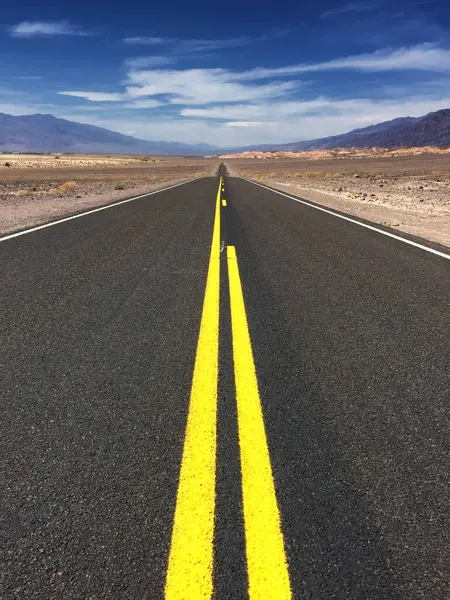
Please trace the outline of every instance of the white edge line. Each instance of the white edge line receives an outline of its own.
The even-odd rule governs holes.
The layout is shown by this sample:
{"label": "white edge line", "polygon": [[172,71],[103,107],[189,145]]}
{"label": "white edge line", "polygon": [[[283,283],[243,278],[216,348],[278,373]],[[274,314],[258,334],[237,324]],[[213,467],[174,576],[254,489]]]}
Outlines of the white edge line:
{"label": "white edge line", "polygon": [[246,178],[241,177],[241,179],[253,184],[291,199],[315,209],[326,213],[368,229],[421,249],[446,259],[450,261],[450,255],[431,248],[386,231],[351,218],[337,213],[331,210],[315,205],[303,200],[256,182]]}
{"label": "white edge line", "polygon": [[134,197],[115,202],[93,209],[57,220],[53,221],[31,228],[27,229],[1,237],[0,238],[0,242],[14,238],[62,223],[68,221],[101,211],[139,199],[181,186],[204,177],[199,177],[176,184],[160,189],[156,190]]}

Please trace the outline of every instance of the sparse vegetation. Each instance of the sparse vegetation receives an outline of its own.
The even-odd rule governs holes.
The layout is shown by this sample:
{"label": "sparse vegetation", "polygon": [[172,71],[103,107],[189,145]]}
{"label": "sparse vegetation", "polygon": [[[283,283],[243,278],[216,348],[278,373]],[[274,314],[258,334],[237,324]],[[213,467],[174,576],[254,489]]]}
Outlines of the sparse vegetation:
{"label": "sparse vegetation", "polygon": [[77,185],[77,183],[73,181],[69,181],[60,185],[58,189],[60,192],[67,193],[72,191],[76,189]]}
{"label": "sparse vegetation", "polygon": [[[3,153],[0,157],[0,233],[5,233],[12,230],[25,228],[34,224],[54,220],[58,215],[65,216],[89,207],[104,205],[132,192],[140,194],[199,176],[212,174],[216,167],[217,160],[200,158],[192,162],[180,157],[166,158],[149,156],[147,162],[138,162],[137,156],[76,155],[38,154],[10,154]],[[5,161],[9,162],[12,168],[5,167]],[[55,160],[55,156],[60,156],[60,160]],[[20,173],[16,173],[16,169],[20,169]]]}

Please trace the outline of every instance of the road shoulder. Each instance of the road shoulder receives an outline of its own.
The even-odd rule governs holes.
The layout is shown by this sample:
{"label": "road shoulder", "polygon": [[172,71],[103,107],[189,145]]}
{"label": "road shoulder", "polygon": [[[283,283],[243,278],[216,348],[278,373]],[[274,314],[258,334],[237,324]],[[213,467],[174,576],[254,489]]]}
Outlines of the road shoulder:
{"label": "road shoulder", "polygon": [[434,215],[418,213],[414,211],[394,208],[390,206],[364,203],[360,200],[350,199],[315,188],[308,188],[295,184],[289,184],[270,179],[264,180],[258,178],[258,182],[278,190],[315,203],[328,208],[378,224],[445,246],[450,247],[450,214],[438,214]]}

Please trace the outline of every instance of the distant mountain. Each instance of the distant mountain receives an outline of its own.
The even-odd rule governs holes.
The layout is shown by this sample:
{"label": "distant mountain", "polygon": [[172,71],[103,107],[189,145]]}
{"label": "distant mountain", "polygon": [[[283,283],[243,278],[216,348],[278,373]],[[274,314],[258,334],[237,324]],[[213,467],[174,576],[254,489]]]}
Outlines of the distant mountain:
{"label": "distant mountain", "polygon": [[21,116],[13,116],[0,113],[0,151],[66,152],[83,153],[107,153],[169,155],[201,155],[213,152],[214,148],[206,144],[191,145],[173,142],[155,141],[146,141],[98,127],[40,114]]}
{"label": "distant mountain", "polygon": [[383,147],[387,148],[411,146],[439,146],[450,147],[450,109],[444,109],[418,118],[407,117],[399,118],[367,127],[353,130],[345,134],[329,137],[305,141],[274,145],[266,145],[246,148],[246,150],[277,151],[293,151],[359,147]]}
{"label": "distant mountain", "polygon": [[[190,145],[176,142],[148,141],[125,135],[98,127],[57,118],[51,115],[38,114],[23,116],[13,116],[0,113],[0,151],[66,152],[83,153],[107,153],[169,155],[210,155],[218,152],[218,148],[205,144]],[[388,148],[410,146],[439,146],[450,147],[450,109],[445,109],[417,118],[408,117],[400,118],[367,127],[353,130],[345,134],[312,140],[273,145],[248,146],[244,148],[221,149],[220,152],[241,152],[246,150],[275,151],[292,151],[375,146]]]}

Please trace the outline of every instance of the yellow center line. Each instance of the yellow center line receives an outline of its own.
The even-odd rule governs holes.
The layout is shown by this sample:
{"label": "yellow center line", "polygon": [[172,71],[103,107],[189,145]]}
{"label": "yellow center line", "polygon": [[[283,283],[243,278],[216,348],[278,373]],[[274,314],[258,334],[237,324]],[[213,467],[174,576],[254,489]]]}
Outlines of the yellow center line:
{"label": "yellow center line", "polygon": [[233,352],[238,415],[238,426],[241,462],[243,505],[250,600],[290,600],[292,596],[280,520],[260,398],[244,301],[235,248],[230,245],[227,249],[227,257],[231,311]]}
{"label": "yellow center line", "polygon": [[220,204],[222,181],[221,177],[216,200],[214,226],[206,287],[191,390],[189,411],[184,444],[165,590],[165,600],[197,600],[210,599],[213,592],[213,550],[215,502],[216,447],[217,398],[218,378],[220,258]]}
{"label": "yellow center line", "polygon": [[222,206],[226,207],[227,205],[227,201],[224,199],[222,199]]}

